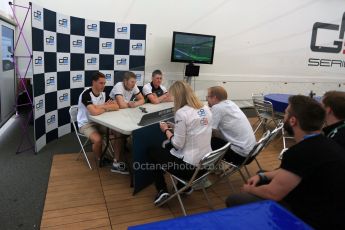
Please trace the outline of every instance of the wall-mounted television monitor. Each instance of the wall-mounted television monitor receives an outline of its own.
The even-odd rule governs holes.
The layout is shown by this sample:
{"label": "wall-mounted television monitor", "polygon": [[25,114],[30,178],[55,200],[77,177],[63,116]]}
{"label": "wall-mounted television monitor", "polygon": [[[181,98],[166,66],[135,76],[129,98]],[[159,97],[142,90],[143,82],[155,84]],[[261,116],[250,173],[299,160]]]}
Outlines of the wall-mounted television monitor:
{"label": "wall-mounted television monitor", "polygon": [[211,35],[194,34],[190,33],[178,32],[173,32],[172,48],[171,55],[171,61],[174,62],[195,63],[208,64],[212,64],[214,55],[215,41],[216,37]]}

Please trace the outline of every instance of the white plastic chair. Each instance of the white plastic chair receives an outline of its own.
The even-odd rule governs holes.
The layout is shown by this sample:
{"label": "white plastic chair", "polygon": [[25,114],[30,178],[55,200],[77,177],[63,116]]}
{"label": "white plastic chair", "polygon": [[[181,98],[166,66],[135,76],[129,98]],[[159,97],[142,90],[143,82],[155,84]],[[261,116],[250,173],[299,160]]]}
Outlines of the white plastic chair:
{"label": "white plastic chair", "polygon": [[[92,168],[86,153],[84,148],[90,141],[84,134],[80,133],[78,128],[76,124],[77,121],[78,107],[77,105],[74,105],[70,107],[69,112],[71,121],[77,138],[79,143],[81,147],[81,151],[80,149],[78,159],[81,153],[83,153],[85,159],[91,171],[92,169]],[[82,143],[81,138],[87,139],[83,142],[85,143]]]}
{"label": "white plastic chair", "polygon": [[[205,155],[200,161],[192,177],[188,180],[182,179],[166,171],[169,175],[171,179],[175,192],[167,200],[157,205],[160,206],[177,196],[183,213],[185,216],[187,215],[180,195],[182,192],[186,190],[203,181],[203,179],[207,177],[210,173],[218,169],[218,165],[219,165],[224,155],[228,149],[231,143],[227,143],[226,145],[219,149],[211,152]],[[212,209],[212,206],[207,194],[205,187],[202,187],[202,190],[210,208]],[[182,188],[178,189],[175,181],[181,182],[184,186]],[[204,169],[206,171],[200,171]],[[202,172],[200,176],[200,172]]]}

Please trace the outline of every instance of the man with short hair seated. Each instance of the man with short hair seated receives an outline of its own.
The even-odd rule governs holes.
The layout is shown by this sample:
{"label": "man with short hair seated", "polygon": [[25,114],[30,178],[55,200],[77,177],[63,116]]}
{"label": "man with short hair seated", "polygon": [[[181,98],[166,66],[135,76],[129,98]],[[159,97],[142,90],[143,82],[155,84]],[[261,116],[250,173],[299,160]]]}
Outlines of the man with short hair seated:
{"label": "man with short hair seated", "polygon": [[169,94],[166,88],[162,85],[163,75],[161,71],[160,70],[156,70],[152,72],[152,80],[151,82],[144,85],[142,91],[145,98],[149,102],[153,104],[157,104],[163,102],[169,102],[173,101],[172,97]]}
{"label": "man with short hair seated", "polygon": [[220,86],[209,87],[207,98],[208,104],[211,109],[213,115],[212,122],[213,136],[211,140],[211,146],[213,150],[219,149],[229,141],[231,145],[224,158],[227,162],[231,162],[236,165],[242,164],[256,143],[255,135],[247,118],[240,108],[233,102],[227,99],[228,96],[226,90]]}
{"label": "man with short hair seated", "polygon": [[78,112],[77,117],[78,125],[80,132],[89,138],[92,143],[92,149],[94,153],[100,161],[102,153],[102,134],[106,134],[106,127],[100,125],[94,122],[89,121],[89,115],[97,116],[105,112],[119,110],[118,104],[113,100],[108,97],[104,91],[105,86],[106,82],[105,75],[100,72],[95,72],[92,76],[92,86],[89,88],[83,91],[79,97],[78,106]]}
{"label": "man with short hair seated", "polygon": [[136,83],[137,82],[135,73],[129,71],[125,71],[127,72],[124,72],[123,81],[121,82],[116,83],[112,90],[111,91],[109,96],[118,103],[120,109],[129,108],[134,108],[142,105],[145,103],[144,98],[141,93]]}
{"label": "man with short hair seated", "polygon": [[321,105],[316,101],[306,96],[298,95],[289,97],[289,104],[285,112],[284,121],[284,129],[295,138],[296,144],[288,149],[284,154],[280,167],[274,171],[261,173],[250,178],[242,189],[244,193],[234,194],[229,196],[226,201],[227,207],[268,199],[279,201],[283,204],[304,221],[317,229],[345,229],[345,184],[343,181],[345,177],[345,154],[343,149],[327,138],[321,135],[321,128],[323,124],[325,116],[325,112]]}
{"label": "man with short hair seated", "polygon": [[322,101],[323,106],[326,111],[326,126],[323,130],[324,134],[329,138],[333,139],[335,141],[345,149],[345,92],[337,91],[329,91],[324,94]]}
{"label": "man with short hair seated", "polygon": [[[136,83],[137,82],[135,73],[130,71],[126,71],[123,75],[123,81],[116,83],[110,93],[109,97],[116,101],[120,108],[121,109],[130,108],[134,108],[142,105],[145,103],[144,98],[141,93]],[[124,154],[125,145],[128,137],[127,135],[124,135],[118,132],[113,131],[115,138],[114,145],[115,149],[115,153],[119,155],[119,156]],[[111,169],[111,173],[112,172],[124,174],[128,174],[128,170],[126,164],[123,162],[119,162],[119,159],[114,159],[113,165]]]}

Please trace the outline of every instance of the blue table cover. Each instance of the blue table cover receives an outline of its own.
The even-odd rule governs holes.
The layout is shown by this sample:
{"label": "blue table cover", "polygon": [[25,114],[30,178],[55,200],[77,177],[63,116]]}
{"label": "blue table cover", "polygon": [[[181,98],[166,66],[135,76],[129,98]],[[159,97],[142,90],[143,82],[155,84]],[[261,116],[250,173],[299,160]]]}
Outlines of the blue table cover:
{"label": "blue table cover", "polygon": [[274,111],[284,113],[286,108],[287,108],[288,104],[288,98],[292,95],[290,94],[266,94],[268,95],[264,95],[264,100],[269,101],[272,103]]}
{"label": "blue table cover", "polygon": [[193,229],[198,230],[203,229],[208,230],[215,229],[219,230],[226,229],[238,230],[241,229],[245,230],[250,229],[261,229],[265,230],[272,229],[284,229],[288,230],[295,229],[313,229],[274,201],[260,201],[262,202],[252,203],[245,205],[213,211],[182,217],[141,225],[129,227],[128,230],[156,230],[160,229],[165,230],[187,229],[189,230]]}
{"label": "blue table cover", "polygon": [[[288,104],[288,100],[291,95],[292,97],[292,94],[280,94],[276,93],[274,94],[270,94],[264,95],[264,100],[270,101],[272,103],[274,111],[282,113],[285,113],[285,109],[287,108]],[[315,96],[313,97],[316,101],[321,102],[321,97],[319,96]]]}

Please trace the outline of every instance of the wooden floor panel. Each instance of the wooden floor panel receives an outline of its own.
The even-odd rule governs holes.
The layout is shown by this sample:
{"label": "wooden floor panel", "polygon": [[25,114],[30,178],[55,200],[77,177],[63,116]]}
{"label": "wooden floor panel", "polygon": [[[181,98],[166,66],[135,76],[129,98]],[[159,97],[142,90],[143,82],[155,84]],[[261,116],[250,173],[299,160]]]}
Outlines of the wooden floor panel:
{"label": "wooden floor panel", "polygon": [[[90,171],[84,159],[75,160],[79,154],[65,154],[63,155],[55,155],[53,161],[52,166],[41,224],[41,229],[125,229],[129,226],[157,221],[181,216],[182,212],[177,199],[174,199],[162,207],[155,207],[153,204],[153,199],[156,192],[153,184],[133,197],[129,181],[129,176],[115,174],[110,172],[109,168],[97,168],[96,163],[92,154],[88,155],[94,169]],[[234,192],[239,192],[244,181],[237,172],[229,178],[230,184],[226,179],[222,180],[213,186],[207,189],[208,195],[214,208],[217,209],[225,208],[225,200],[228,195]],[[272,170],[279,167],[280,162],[277,158],[282,147],[282,138],[277,138],[258,156],[258,160],[261,166],[266,170]],[[187,214],[191,214],[198,213],[210,210],[202,191],[195,191],[192,195],[182,198],[186,208]],[[247,168],[252,176],[258,171],[258,165],[253,161]],[[209,180],[213,181],[217,179],[218,175],[211,175]],[[243,169],[243,175],[247,176]]]}

